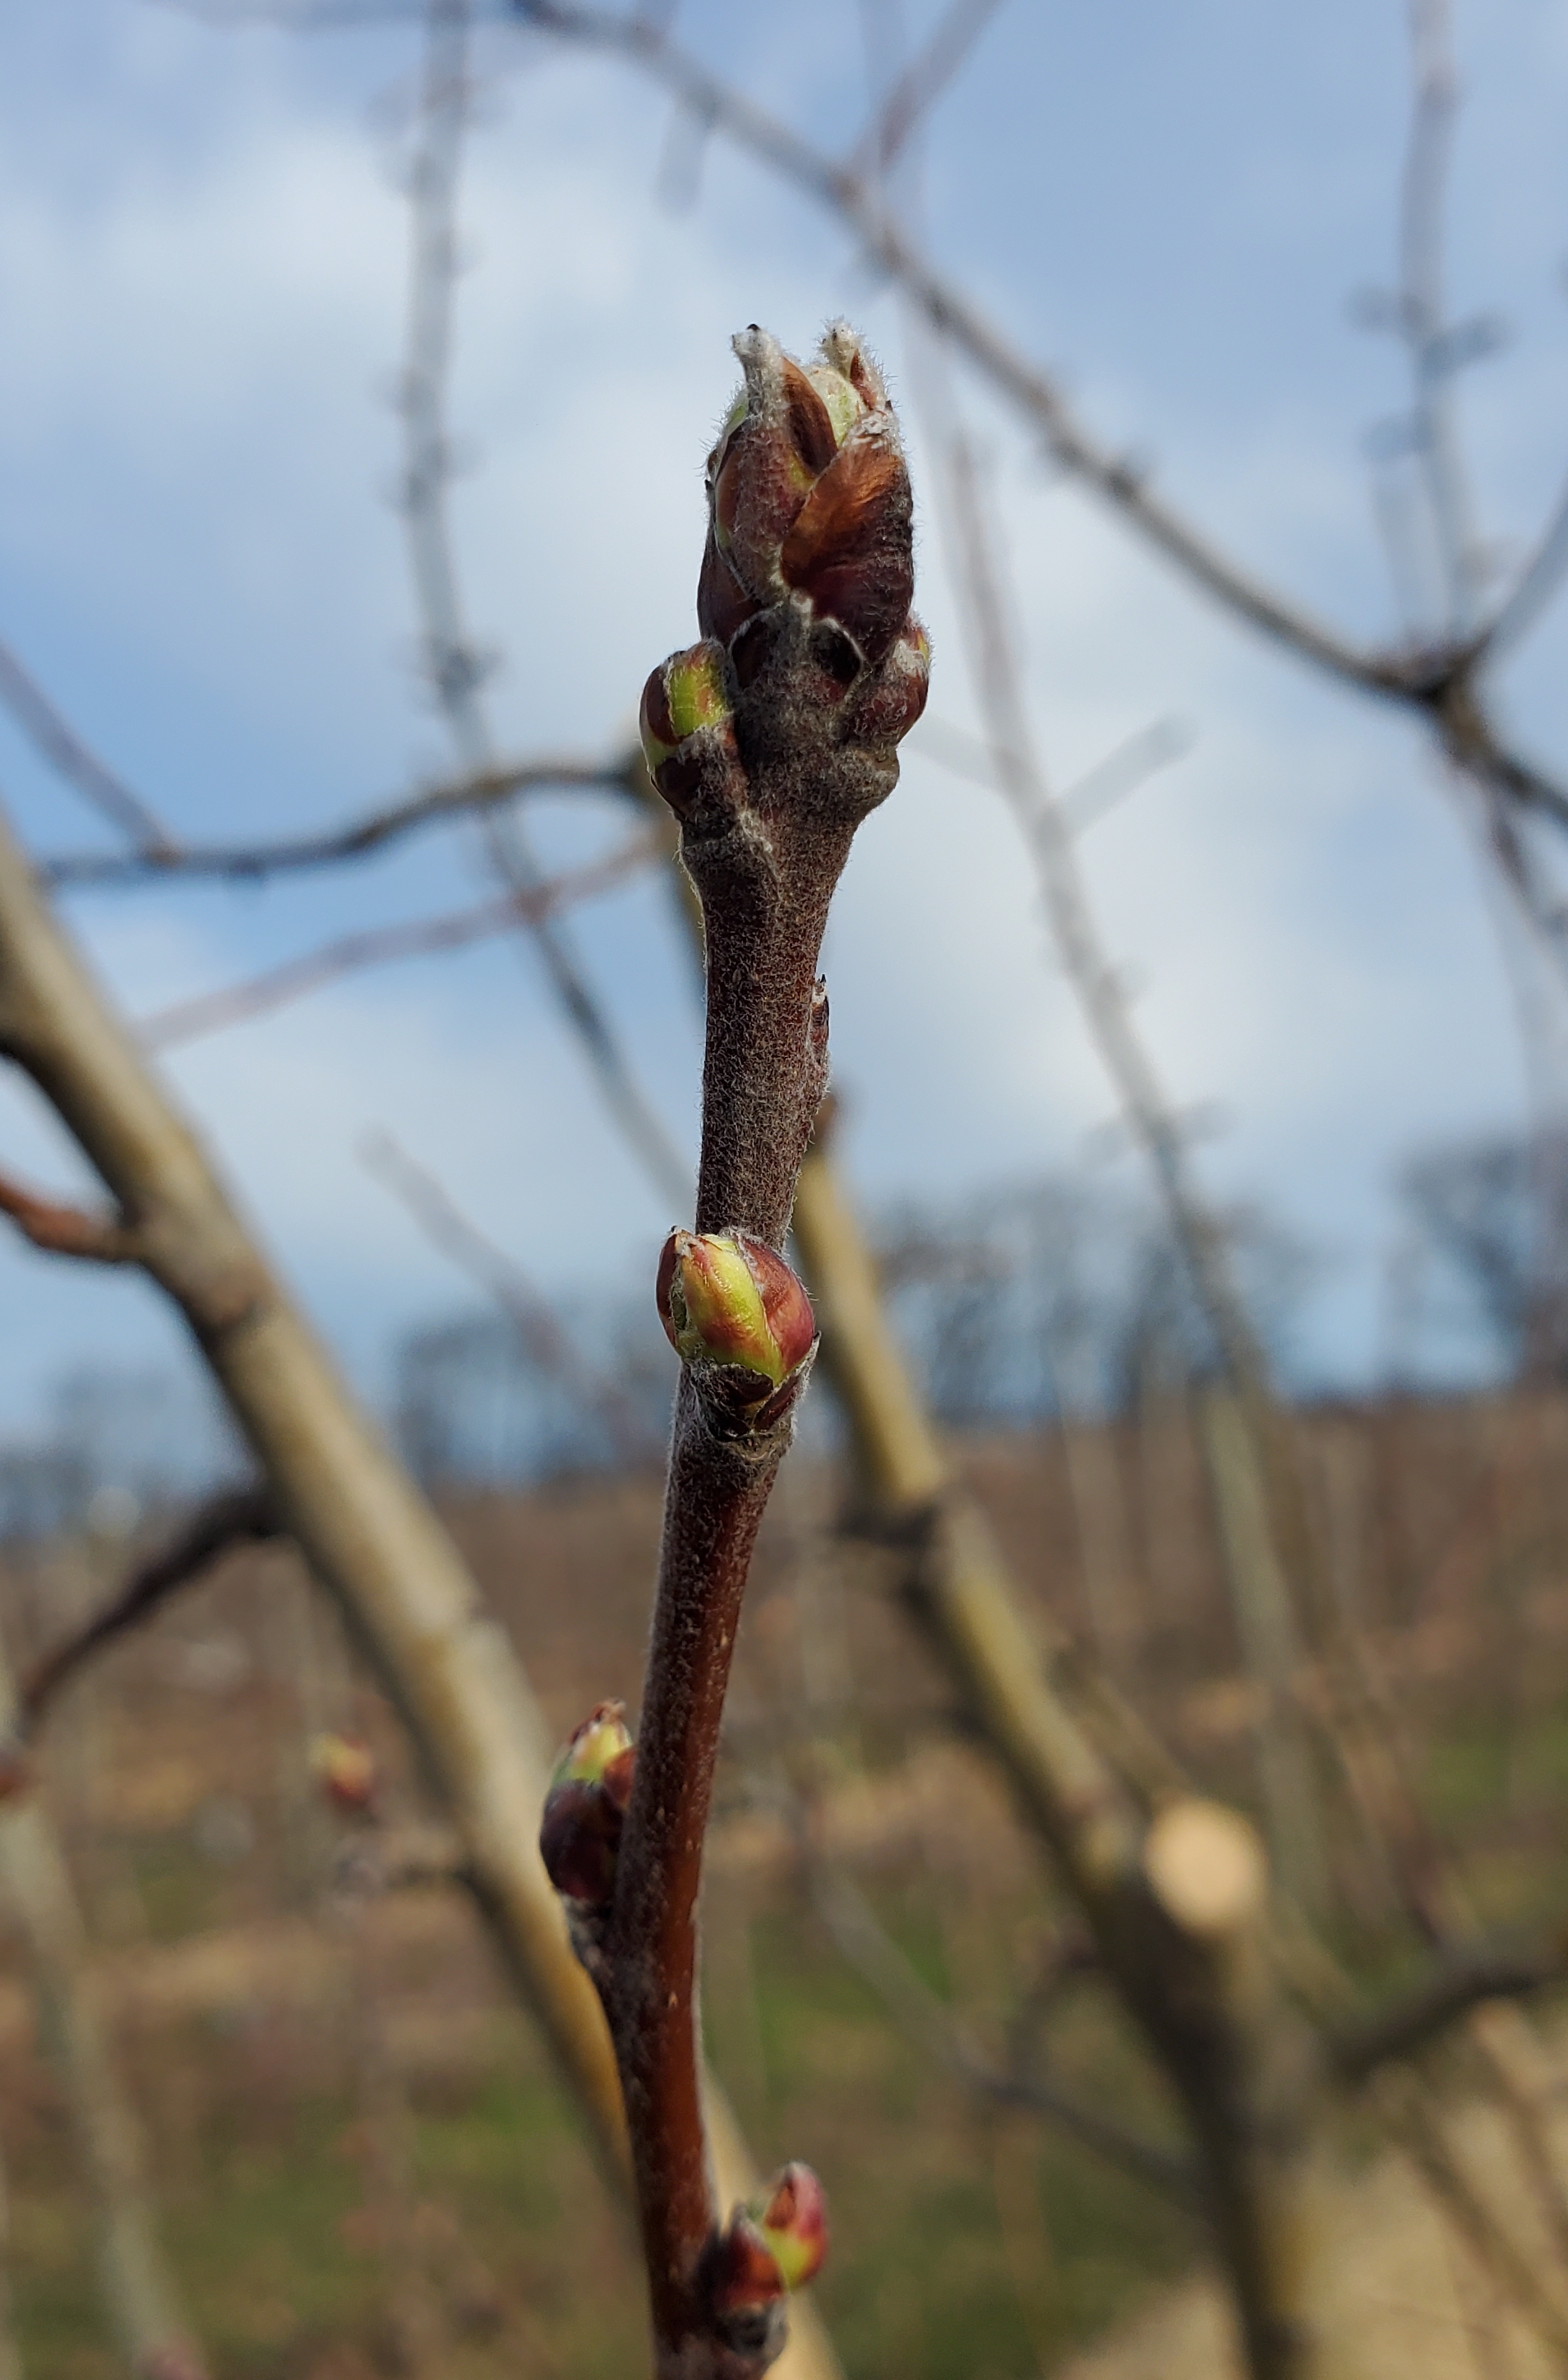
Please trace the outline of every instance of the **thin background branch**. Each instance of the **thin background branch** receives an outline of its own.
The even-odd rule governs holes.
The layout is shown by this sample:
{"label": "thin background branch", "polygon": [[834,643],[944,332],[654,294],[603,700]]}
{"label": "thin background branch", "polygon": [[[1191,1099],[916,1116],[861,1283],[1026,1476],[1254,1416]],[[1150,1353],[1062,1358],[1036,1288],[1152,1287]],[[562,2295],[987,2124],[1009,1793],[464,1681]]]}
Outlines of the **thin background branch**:
{"label": "thin background branch", "polygon": [[352,932],[238,983],[170,1005],[141,1019],[135,1029],[149,1048],[171,1048],[272,1011],[354,972],[418,956],[444,953],[547,918],[572,905],[607,892],[663,856],[662,844],[650,833],[634,835],[602,859],[458,912]]}
{"label": "thin background branch", "polygon": [[80,794],[97,811],[129,838],[141,859],[148,861],[172,855],[176,847],[173,838],[146,804],[86,746],[10,649],[0,643],[0,702],[52,769]]}
{"label": "thin background branch", "polygon": [[[454,467],[446,413],[457,260],[456,196],[469,103],[470,15],[468,0],[429,0],[419,135],[410,176],[411,245],[408,332],[400,402],[405,445],[402,505],[427,673],[463,769],[473,775],[494,770],[497,750],[481,690],[486,666],[467,626],[458,587],[446,499]],[[684,1208],[692,1188],[689,1170],[634,1076],[617,1036],[557,921],[519,912],[541,958],[556,1000],[585,1051],[607,1105],[663,1196]],[[543,875],[522,820],[492,816],[484,821],[484,845],[490,866],[514,895],[533,895]]]}

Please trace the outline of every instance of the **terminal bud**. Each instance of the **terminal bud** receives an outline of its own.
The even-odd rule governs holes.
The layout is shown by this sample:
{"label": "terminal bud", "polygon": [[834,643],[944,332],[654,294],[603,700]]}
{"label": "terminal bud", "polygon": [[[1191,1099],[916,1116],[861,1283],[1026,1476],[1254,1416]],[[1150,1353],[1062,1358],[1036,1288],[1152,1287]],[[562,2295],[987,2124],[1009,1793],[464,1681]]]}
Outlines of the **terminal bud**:
{"label": "terminal bud", "polygon": [[793,594],[820,621],[835,623],[846,640],[843,682],[883,659],[907,621],[913,588],[910,486],[894,419],[880,376],[846,324],[832,325],[812,365],[805,369],[755,325],[735,341],[746,381],[709,459],[710,532],[699,589],[699,623],[727,649],[757,613]]}

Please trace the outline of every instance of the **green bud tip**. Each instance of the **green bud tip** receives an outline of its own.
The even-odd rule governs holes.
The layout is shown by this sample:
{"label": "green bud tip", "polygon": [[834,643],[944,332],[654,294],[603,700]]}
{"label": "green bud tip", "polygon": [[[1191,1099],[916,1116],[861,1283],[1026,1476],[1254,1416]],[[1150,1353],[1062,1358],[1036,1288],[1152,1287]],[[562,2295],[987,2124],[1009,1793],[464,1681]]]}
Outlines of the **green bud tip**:
{"label": "green bud tip", "polygon": [[312,1739],[310,1753],[310,1768],[324,1793],[338,1808],[357,1812],[368,1811],[375,1799],[377,1778],[375,1757],[368,1742],[360,1735],[322,1732]]}
{"label": "green bud tip", "polygon": [[738,1366],[779,1387],[796,1372],[809,1354],[816,1336],[814,1318],[804,1285],[775,1250],[747,1233],[696,1234],[678,1230],[672,1232],[661,1255],[656,1291],[658,1308],[667,1335],[682,1359]]}
{"label": "green bud tip", "polygon": [[633,1742],[624,1719],[625,1705],[617,1699],[602,1701],[573,1732],[550,1779],[551,1790],[567,1783],[601,1784],[624,1804],[624,1797],[616,1792],[624,1774],[628,1779]]}
{"label": "green bud tip", "polygon": [[650,674],[643,692],[639,723],[642,745],[650,771],[655,771],[688,736],[706,726],[722,725],[731,714],[722,650],[713,643],[704,642],[674,656]]}
{"label": "green bud tip", "polygon": [[807,2285],[823,2266],[828,2248],[825,2196],[820,2180],[808,2166],[793,2161],[777,2176],[767,2197],[751,2203],[745,2211],[776,2265],[785,2290],[794,2290]]}

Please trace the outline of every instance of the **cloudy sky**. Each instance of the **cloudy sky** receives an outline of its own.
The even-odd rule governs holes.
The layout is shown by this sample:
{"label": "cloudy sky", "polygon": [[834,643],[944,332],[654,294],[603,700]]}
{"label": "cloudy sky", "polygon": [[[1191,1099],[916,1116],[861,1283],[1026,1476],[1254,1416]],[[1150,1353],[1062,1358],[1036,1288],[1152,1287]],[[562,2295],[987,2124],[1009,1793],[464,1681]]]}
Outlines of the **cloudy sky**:
{"label": "cloudy sky", "polygon": [[[92,746],[184,836],[249,836],[339,818],[442,773],[451,759],[419,679],[390,403],[404,330],[418,18],[313,30],[206,22],[151,0],[0,14],[0,632]],[[1303,1359],[1321,1374],[1365,1378],[1380,1363],[1393,1179],[1410,1150],[1525,1114],[1517,1014],[1470,836],[1419,737],[1221,617],[1039,459],[1015,421],[964,382],[1006,551],[1040,749],[1064,784],[1155,720],[1183,722],[1190,748],[1085,838],[1092,891],[1173,1099],[1218,1118],[1199,1160],[1215,1193],[1264,1200],[1323,1257]],[[1367,440],[1406,402],[1402,358],[1347,303],[1391,275],[1409,63],[1399,0],[1260,10],[1239,0],[1119,0],[1097,8],[1008,0],[939,114],[924,158],[924,204],[942,264],[1069,389],[1081,412],[1250,565],[1366,638],[1401,626],[1369,499]],[[691,635],[704,448],[731,390],[730,333],[760,319],[798,349],[839,311],[862,323],[905,393],[911,374],[898,305],[832,221],[716,139],[702,148],[634,74],[488,24],[478,38],[452,412],[466,463],[452,504],[471,632],[497,662],[487,691],[502,748],[602,751],[626,732],[649,666]],[[398,1332],[464,1293],[355,1157],[366,1126],[388,1127],[546,1281],[635,1281],[671,1215],[606,1123],[528,953],[505,942],[364,976],[170,1056],[167,1070],[322,1326],[371,1389]],[[939,1197],[1085,1162],[1130,1185],[1134,1160],[1105,1150],[1112,1099],[1045,940],[1024,855],[995,795],[946,771],[915,737],[899,794],[862,833],[827,949],[848,1163],[868,1198]],[[1568,14],[1557,0],[1458,0],[1464,105],[1449,218],[1454,312],[1501,315],[1507,345],[1464,377],[1459,405],[1483,523],[1501,568],[1524,551],[1568,466]],[[260,889],[73,894],[68,917],[133,1014],[241,977],[336,932],[463,905],[484,887],[475,843],[428,838],[354,874]],[[164,1363],[178,1343],[149,1292],[0,1246],[0,1430],[26,1430],[59,1375],[86,1361]],[[761,9],[687,1],[676,22],[712,62],[825,144],[852,140],[869,89],[856,12],[835,0]],[[698,1020],[662,892],[645,884],[581,911],[573,932],[652,1092],[688,1147],[694,1128]],[[1526,746],[1568,765],[1562,603],[1509,670],[1500,699]],[[0,720],[0,789],[33,850],[82,846],[103,832]],[[972,729],[976,718],[934,504],[923,508],[920,601],[938,643],[932,717]],[[75,1157],[25,1087],[0,1083],[0,1161],[41,1184],[80,1184]],[[535,813],[552,860],[607,849],[626,826],[612,804],[573,797]],[[908,0],[903,33],[918,40],[934,12]],[[868,11],[898,39],[898,0]]]}

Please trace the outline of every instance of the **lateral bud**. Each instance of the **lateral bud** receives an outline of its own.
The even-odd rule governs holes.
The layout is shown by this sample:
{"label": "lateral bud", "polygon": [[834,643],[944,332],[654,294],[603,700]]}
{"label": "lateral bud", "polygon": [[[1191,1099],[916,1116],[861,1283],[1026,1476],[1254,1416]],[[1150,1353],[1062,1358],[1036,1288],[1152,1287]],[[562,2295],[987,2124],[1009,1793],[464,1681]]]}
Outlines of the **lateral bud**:
{"label": "lateral bud", "polygon": [[685,808],[699,789],[705,775],[728,767],[733,756],[732,711],[723,650],[711,638],[674,655],[651,673],[644,686],[639,715],[639,731],[645,759],[656,787],[678,812]]}
{"label": "lateral bud", "polygon": [[735,1435],[768,1427],[789,1410],[803,1386],[818,1342],[814,1318],[805,1285],[772,1246],[742,1231],[702,1234],[673,1230],[661,1255],[655,1293],[665,1334],[688,1368],[711,1416]]}
{"label": "lateral bud", "polygon": [[552,1884],[563,1896],[590,1909],[606,1909],[613,1896],[616,1858],[632,1781],[635,1751],[619,1700],[602,1702],[575,1731],[556,1765],[544,1803],[540,1839],[541,1856]]}
{"label": "lateral bud", "polygon": [[373,1813],[379,1782],[374,1754],[364,1737],[352,1733],[322,1732],[311,1739],[309,1762],[319,1787],[334,1807],[346,1814],[362,1816]]}
{"label": "lateral bud", "polygon": [[829,2246],[825,2195],[816,2173],[806,2164],[792,2160],[776,2177],[765,2199],[752,2202],[748,2211],[760,2235],[776,2263],[785,2290],[801,2289],[815,2277],[825,2261]]}
{"label": "lateral bud", "polygon": [[766,2192],[738,2208],[711,2251],[710,2294],[715,2311],[732,2327],[748,2317],[768,2317],[785,2295],[808,2284],[821,2269],[828,2249],[825,2200],[820,2180],[808,2166],[795,2161],[784,2168]]}

